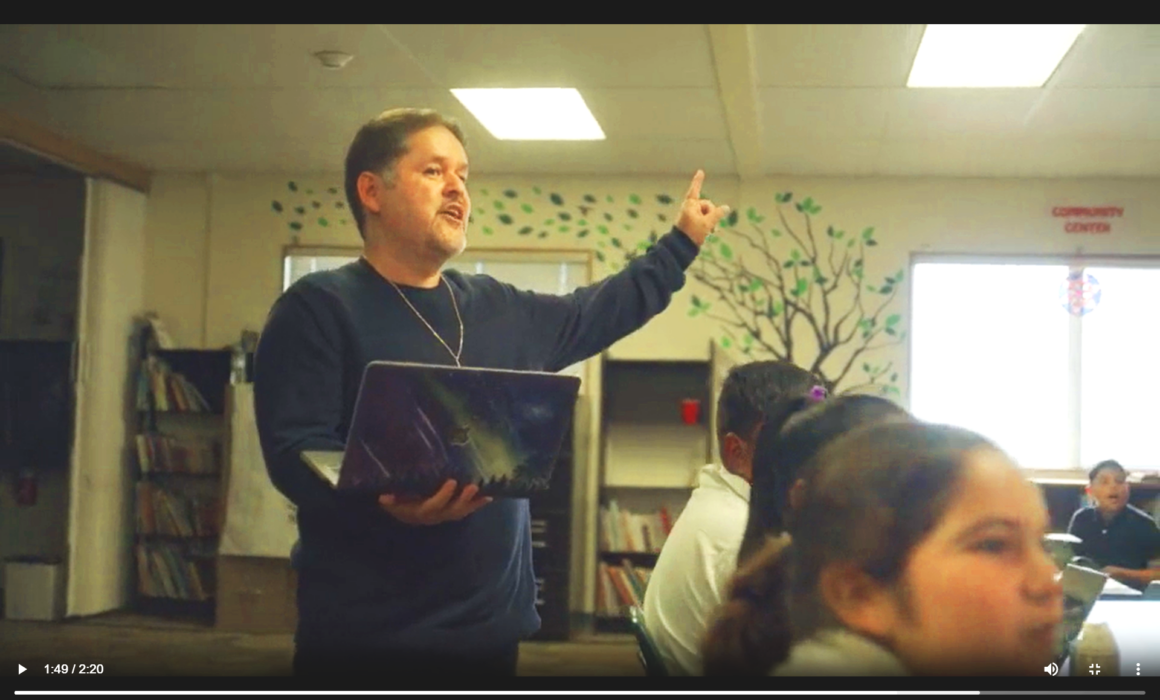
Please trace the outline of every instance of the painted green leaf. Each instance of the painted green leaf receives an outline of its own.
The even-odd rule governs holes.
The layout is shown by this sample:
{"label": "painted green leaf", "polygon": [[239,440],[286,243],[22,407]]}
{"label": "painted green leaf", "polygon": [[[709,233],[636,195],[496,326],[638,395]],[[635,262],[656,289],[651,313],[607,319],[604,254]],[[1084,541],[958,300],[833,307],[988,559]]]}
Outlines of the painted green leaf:
{"label": "painted green leaf", "polygon": [[726,218],[727,225],[730,227],[735,227],[739,220],[739,213],[734,210],[729,213]]}
{"label": "painted green leaf", "polygon": [[553,205],[558,206],[562,206],[564,203],[564,199],[560,194],[556,193],[552,193],[549,198]]}
{"label": "painted green leaf", "polygon": [[872,239],[867,241],[864,243],[868,246],[875,246],[879,243],[876,240]]}
{"label": "painted green leaf", "polygon": [[895,336],[896,332],[894,328],[888,327],[884,329],[886,334],[891,336]]}
{"label": "painted green leaf", "polygon": [[747,332],[743,337],[742,340],[743,345],[750,345],[753,341],[753,336]]}
{"label": "painted green leaf", "polygon": [[523,226],[518,232],[519,235],[525,235],[523,236],[529,235],[533,232],[533,228],[529,226]]}
{"label": "painted green leaf", "polygon": [[485,197],[489,196],[489,191],[486,189],[481,189],[480,192],[481,196]]}
{"label": "painted green leaf", "polygon": [[822,207],[819,205],[815,205],[808,210],[811,215],[816,215],[822,211]]}
{"label": "painted green leaf", "polygon": [[609,203],[613,203],[614,200],[612,196],[611,195],[607,195],[606,197],[606,201]]}
{"label": "painted green leaf", "polygon": [[772,237],[781,237],[783,233],[779,230],[775,229],[771,229],[769,232]]}
{"label": "painted green leaf", "polygon": [[546,220],[545,219],[544,225],[546,226],[550,226],[555,225],[556,221],[554,218],[550,218]]}
{"label": "painted green leaf", "polygon": [[724,259],[728,260],[732,259],[733,253],[730,247],[724,243],[720,243],[719,250],[720,254]]}
{"label": "painted green leaf", "polygon": [[801,252],[797,249],[793,249],[791,252],[791,258],[796,261],[801,260]]}
{"label": "painted green leaf", "polygon": [[609,222],[613,221],[613,217],[611,213],[605,212],[603,216],[605,220]]}
{"label": "painted green leaf", "polygon": [[881,287],[880,293],[884,295],[890,294],[894,290],[893,286],[888,285]]}
{"label": "painted green leaf", "polygon": [[670,195],[666,194],[659,194],[655,196],[659,203],[663,205],[668,205],[672,204],[674,200]]}
{"label": "painted green leaf", "polygon": [[[503,202],[499,200],[495,200],[493,203],[493,208],[497,211],[501,211],[505,208]],[[480,213],[485,213],[481,211]]]}
{"label": "painted green leaf", "polygon": [[588,225],[586,220],[582,219],[581,219],[576,222],[578,226],[586,226]]}
{"label": "painted green leaf", "polygon": [[606,260],[605,256],[602,252],[598,250],[599,251],[595,251],[595,255],[598,261],[603,262]]}
{"label": "painted green leaf", "polygon": [[492,228],[488,227],[484,227],[482,232],[486,235],[493,235],[494,232]]}
{"label": "painted green leaf", "polygon": [[498,218],[500,222],[506,225],[510,225],[514,222],[511,216],[507,214],[501,214]]}
{"label": "painted green leaf", "polygon": [[544,239],[542,238],[547,238],[549,234],[548,233],[547,231],[540,231],[538,235],[539,238]]}
{"label": "painted green leaf", "polygon": [[628,209],[627,211],[628,215],[632,218],[637,218],[639,217],[639,213],[634,209]]}
{"label": "painted green leaf", "polygon": [[593,195],[589,194],[585,194],[582,199],[586,202],[594,204],[597,200]]}
{"label": "painted green leaf", "polygon": [[296,192],[298,191],[298,187],[296,183],[297,182],[291,181],[288,183],[288,187],[290,191]]}
{"label": "painted green leaf", "polygon": [[886,283],[890,284],[894,284],[895,283],[895,279],[891,277],[886,277],[885,279]]}
{"label": "painted green leaf", "polygon": [[340,224],[345,225],[349,222],[345,219],[341,219],[343,220],[340,220]]}
{"label": "painted green leaf", "polygon": [[298,231],[302,229],[302,223],[295,221],[289,223],[289,227],[294,231]]}
{"label": "painted green leaf", "polygon": [[307,189],[306,192],[306,194],[311,195],[313,194],[313,190],[311,189]]}
{"label": "painted green leaf", "polygon": [[801,203],[805,209],[811,209],[814,207],[814,203],[812,197],[808,197]]}
{"label": "painted green leaf", "polygon": [[624,230],[627,231],[631,231],[632,229],[632,225],[627,223],[623,225]]}
{"label": "painted green leaf", "polygon": [[795,262],[791,260],[788,260],[783,262],[783,269],[789,269],[794,267],[795,266]]}
{"label": "painted green leaf", "polygon": [[621,248],[622,244],[619,238],[615,237],[614,237],[612,238],[611,238],[610,242],[613,246],[617,248]]}
{"label": "painted green leaf", "polygon": [[893,326],[898,324],[901,320],[901,314],[893,314],[888,316],[885,322],[887,326]]}
{"label": "painted green leaf", "polygon": [[558,231],[562,233],[566,233],[570,230],[570,226],[566,225],[562,225],[558,227]]}
{"label": "painted green leaf", "polygon": [[272,210],[279,213],[283,213],[283,207],[281,203],[277,201],[272,201]]}
{"label": "painted green leaf", "polygon": [[667,217],[664,213],[660,213],[656,216],[658,217],[658,221],[663,222],[667,222]]}
{"label": "painted green leaf", "polygon": [[800,294],[805,293],[808,288],[809,284],[808,280],[802,278],[797,280],[795,288]]}
{"label": "painted green leaf", "polygon": [[907,336],[907,330],[906,332],[905,330],[900,333],[899,337],[904,340]]}
{"label": "painted green leaf", "polygon": [[518,195],[516,191],[512,189],[506,189],[503,193],[503,195],[509,198],[515,199]]}
{"label": "painted green leaf", "polygon": [[312,207],[315,209],[320,209],[321,207],[321,203],[317,201],[312,201]]}
{"label": "painted green leaf", "polygon": [[333,187],[329,187],[327,191],[331,194],[337,194],[338,192],[337,188]]}
{"label": "painted green leaf", "polygon": [[875,324],[875,320],[872,318],[868,318],[870,319],[865,319],[861,321],[859,325],[864,329],[868,330],[872,328]]}
{"label": "painted green leaf", "polygon": [[632,204],[637,205],[641,204],[641,199],[637,194],[633,194],[629,196],[629,200]]}
{"label": "painted green leaf", "polygon": [[609,230],[607,226],[602,225],[598,225],[597,230],[603,235],[607,235],[609,234]]}
{"label": "painted green leaf", "polygon": [[345,207],[345,203],[341,202],[335,202],[335,205],[336,209],[344,209]]}
{"label": "painted green leaf", "polygon": [[748,220],[752,222],[757,220],[758,216],[757,211],[755,207],[749,207],[746,212]]}
{"label": "painted green leaf", "polygon": [[570,221],[572,217],[570,213],[565,211],[558,212],[557,218],[562,221]]}
{"label": "painted green leaf", "polygon": [[652,231],[649,235],[648,239],[650,243],[655,243],[660,239],[656,231]]}
{"label": "painted green leaf", "polygon": [[863,371],[869,373],[871,370],[869,363],[863,363],[862,367]]}
{"label": "painted green leaf", "polygon": [[855,244],[855,240],[852,239],[848,241],[847,246],[848,248],[852,248]]}
{"label": "painted green leaf", "polygon": [[901,396],[900,390],[897,386],[889,385],[885,385],[884,389],[888,395]]}
{"label": "painted green leaf", "polygon": [[815,278],[815,282],[820,285],[826,284],[830,280],[823,276],[819,275]]}
{"label": "painted green leaf", "polygon": [[582,229],[577,233],[577,237],[582,238],[584,238],[588,236],[590,232],[589,229]]}
{"label": "painted green leaf", "polygon": [[799,266],[804,268],[808,268],[812,266],[812,262],[808,260],[802,260],[799,262]]}
{"label": "painted green leaf", "polygon": [[697,316],[700,311],[698,308],[693,307],[693,308],[688,309],[687,316],[689,317],[693,317]]}
{"label": "painted green leaf", "polygon": [[837,241],[843,238],[845,234],[845,232],[841,230],[839,230],[835,232],[834,237]]}
{"label": "painted green leaf", "polygon": [[898,380],[899,374],[895,373],[891,375],[890,380],[891,382],[895,382]]}
{"label": "painted green leaf", "polygon": [[797,211],[802,212],[804,211],[803,206],[801,203],[795,203],[795,207]]}
{"label": "painted green leaf", "polygon": [[862,239],[867,241],[871,239],[873,235],[874,229],[873,227],[867,227],[862,233]]}
{"label": "painted green leaf", "polygon": [[904,278],[903,276],[904,274],[904,270],[900,270],[894,275],[894,279],[898,282],[902,282]]}
{"label": "painted green leaf", "polygon": [[294,211],[298,214],[300,215],[304,215],[306,210],[304,206],[297,206],[299,207],[295,207]]}
{"label": "painted green leaf", "polygon": [[539,195],[543,192],[542,191],[538,186],[534,186],[532,189],[534,194]]}
{"label": "painted green leaf", "polygon": [[730,348],[732,346],[732,342],[730,338],[726,337],[722,337],[721,342],[722,347],[726,348]]}
{"label": "painted green leaf", "polygon": [[826,233],[827,237],[833,238],[835,234],[835,231],[832,226],[827,226]]}
{"label": "painted green leaf", "polygon": [[320,217],[317,221],[317,223],[321,226],[326,227],[328,226],[328,222],[326,218],[322,217]]}

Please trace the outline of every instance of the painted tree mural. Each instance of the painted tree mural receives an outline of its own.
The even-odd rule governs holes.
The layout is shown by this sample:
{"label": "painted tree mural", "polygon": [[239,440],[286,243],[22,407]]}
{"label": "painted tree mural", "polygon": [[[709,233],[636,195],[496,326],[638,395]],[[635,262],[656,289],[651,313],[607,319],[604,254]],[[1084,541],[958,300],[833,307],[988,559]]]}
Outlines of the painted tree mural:
{"label": "painted tree mural", "polygon": [[[819,375],[831,391],[876,389],[888,395],[900,395],[892,362],[876,362],[877,352],[906,341],[900,312],[892,311],[905,276],[903,270],[880,276],[867,273],[868,256],[879,243],[871,226],[855,234],[818,222],[822,207],[811,198],[797,199],[790,191],[776,194],[772,212],[768,217],[751,206],[743,217],[734,210],[707,243],[689,273],[708,293],[692,295],[688,316],[709,318],[721,325],[720,343],[752,359],[769,358],[791,361]],[[585,194],[569,197],[532,186],[526,195],[510,187],[494,192],[484,189],[473,190],[472,235],[492,236],[503,228],[529,240],[529,245],[551,237],[570,236],[591,245],[598,263],[614,272],[645,252],[671,227],[677,199],[664,193],[646,199],[634,194],[620,201],[612,195]],[[314,193],[290,181],[288,194],[272,203],[274,211],[285,216],[294,235],[311,226],[349,225],[341,187],[326,187],[325,205]]]}

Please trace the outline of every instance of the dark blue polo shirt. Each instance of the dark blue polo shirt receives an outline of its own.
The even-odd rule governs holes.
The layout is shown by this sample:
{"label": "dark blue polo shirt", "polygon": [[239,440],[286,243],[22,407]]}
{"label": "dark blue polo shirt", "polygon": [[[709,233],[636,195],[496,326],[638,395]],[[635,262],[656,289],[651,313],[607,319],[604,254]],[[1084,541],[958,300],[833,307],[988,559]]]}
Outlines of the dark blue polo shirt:
{"label": "dark blue polo shirt", "polygon": [[1068,528],[1069,533],[1084,540],[1075,546],[1075,554],[1089,558],[1102,566],[1115,566],[1135,570],[1146,569],[1150,560],[1160,557],[1160,532],[1155,521],[1147,513],[1131,505],[1127,506],[1107,522],[1095,507],[1085,507],[1074,513]]}

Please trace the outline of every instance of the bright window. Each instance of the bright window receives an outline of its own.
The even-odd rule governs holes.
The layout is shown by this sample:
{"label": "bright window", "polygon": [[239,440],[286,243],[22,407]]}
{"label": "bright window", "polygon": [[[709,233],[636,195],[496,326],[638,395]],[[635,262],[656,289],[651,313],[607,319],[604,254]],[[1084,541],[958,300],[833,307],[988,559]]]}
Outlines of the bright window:
{"label": "bright window", "polygon": [[1151,298],[1160,287],[1160,265],[1106,264],[1077,267],[1064,263],[939,260],[921,259],[913,267],[910,373],[910,409],[921,420],[959,425],[988,436],[1024,467],[1036,469],[1088,468],[1102,459],[1116,459],[1130,469],[1160,471],[1160,402],[1160,363],[1156,362],[1160,339]]}

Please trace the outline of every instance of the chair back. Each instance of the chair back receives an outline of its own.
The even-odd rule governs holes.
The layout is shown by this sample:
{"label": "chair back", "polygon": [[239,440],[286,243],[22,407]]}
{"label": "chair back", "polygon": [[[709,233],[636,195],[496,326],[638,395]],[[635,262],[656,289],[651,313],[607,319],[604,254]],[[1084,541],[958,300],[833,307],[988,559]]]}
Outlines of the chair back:
{"label": "chair back", "polygon": [[669,676],[661,655],[645,626],[643,610],[638,606],[633,605],[628,612],[628,618],[639,647],[639,656],[647,676]]}

